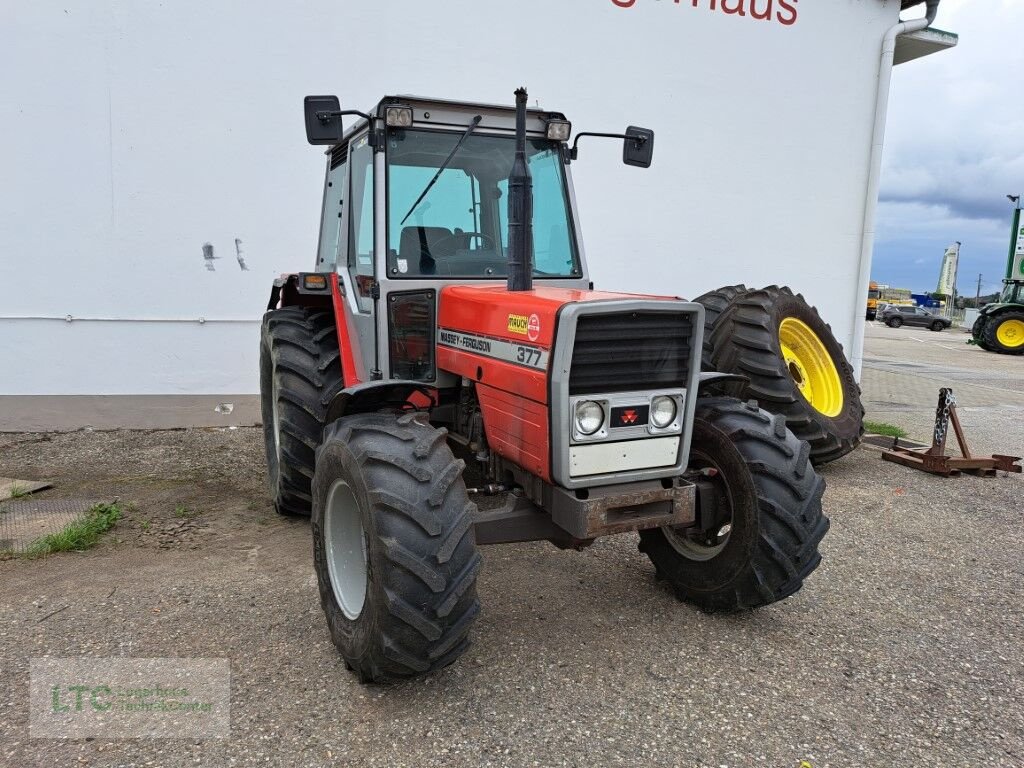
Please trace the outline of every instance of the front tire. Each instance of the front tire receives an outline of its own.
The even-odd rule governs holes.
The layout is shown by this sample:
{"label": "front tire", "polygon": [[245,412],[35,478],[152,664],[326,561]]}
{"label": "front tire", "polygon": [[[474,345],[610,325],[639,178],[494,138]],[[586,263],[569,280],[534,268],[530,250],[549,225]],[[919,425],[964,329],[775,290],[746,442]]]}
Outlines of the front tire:
{"label": "front tire", "polygon": [[825,483],[809,463],[809,446],[787,430],[783,416],[772,416],[755,405],[730,398],[706,398],[698,402],[693,434],[691,468],[714,469],[729,511],[728,533],[723,525],[710,540],[694,536],[692,529],[665,528],[640,531],[641,549],[649,556],[659,575],[671,585],[678,597],[707,611],[729,611],[764,606],[795,594],[822,560],[817,547],[830,526],[821,504]]}
{"label": "front tire", "polygon": [[471,504],[462,477],[464,462],[455,459],[445,440],[446,432],[419,421],[415,414],[371,413],[345,417],[328,426],[317,454],[313,491],[312,524],[315,572],[331,638],[348,665],[364,683],[411,677],[448,666],[468,648],[470,628],[479,611],[475,582],[481,561],[472,529]]}
{"label": "front tire", "polygon": [[889,320],[887,324],[892,328],[896,329],[900,328],[903,324],[903,320],[898,317],[894,317]]}
{"label": "front tire", "polygon": [[976,320],[972,327],[972,336],[975,344],[985,351],[994,351],[985,340],[985,336],[984,332],[987,321],[987,316],[981,315]]}
{"label": "front tire", "polygon": [[945,330],[945,325],[941,322],[937,321],[932,323],[931,328],[932,332],[941,332]]}

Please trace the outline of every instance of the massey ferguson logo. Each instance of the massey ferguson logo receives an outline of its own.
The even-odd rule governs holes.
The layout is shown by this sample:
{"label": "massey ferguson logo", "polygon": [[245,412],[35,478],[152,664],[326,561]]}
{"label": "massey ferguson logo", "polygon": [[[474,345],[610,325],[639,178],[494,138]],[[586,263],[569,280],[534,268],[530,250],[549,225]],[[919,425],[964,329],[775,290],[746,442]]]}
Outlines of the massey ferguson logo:
{"label": "massey ferguson logo", "polygon": [[650,405],[638,405],[636,406],[620,406],[612,408],[610,426],[614,429],[633,427],[641,427],[647,424],[649,419]]}

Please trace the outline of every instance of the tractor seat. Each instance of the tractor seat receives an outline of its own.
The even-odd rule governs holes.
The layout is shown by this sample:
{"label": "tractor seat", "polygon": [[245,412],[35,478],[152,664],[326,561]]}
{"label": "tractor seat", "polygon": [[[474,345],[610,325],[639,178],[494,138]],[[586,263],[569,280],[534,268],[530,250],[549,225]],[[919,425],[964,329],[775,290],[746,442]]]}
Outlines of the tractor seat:
{"label": "tractor seat", "polygon": [[449,258],[454,255],[457,245],[452,231],[444,227],[412,226],[401,229],[398,258],[405,261],[410,274],[432,275],[436,273],[436,258]]}

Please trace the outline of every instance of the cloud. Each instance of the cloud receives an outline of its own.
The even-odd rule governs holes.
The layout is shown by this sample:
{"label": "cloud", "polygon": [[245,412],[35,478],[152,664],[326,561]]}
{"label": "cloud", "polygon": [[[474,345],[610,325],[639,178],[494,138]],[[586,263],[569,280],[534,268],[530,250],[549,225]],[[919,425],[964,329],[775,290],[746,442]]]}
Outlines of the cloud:
{"label": "cloud", "polygon": [[1024,182],[1024,109],[1021,102],[1024,47],[1019,44],[1019,30],[1024,28],[1024,2],[969,3],[962,0],[948,0],[941,5],[937,26],[950,28],[961,35],[958,48],[896,67],[883,167],[882,200],[889,202],[919,202],[946,205],[954,214],[968,218],[1006,218],[1006,193],[1017,193]]}
{"label": "cloud", "polygon": [[1024,28],[1024,3],[1019,0],[992,0],[983,4],[966,0],[944,0],[935,26],[960,34],[958,48],[896,67],[889,113],[876,244],[876,264],[881,270],[887,267],[927,285],[935,281],[943,248],[957,239],[964,243],[964,258],[994,280],[1002,278],[1010,228],[1011,206],[1004,195],[1024,192],[1024,46],[1019,45],[1019,30]]}
{"label": "cloud", "polygon": [[979,273],[983,275],[983,292],[996,289],[1004,275],[1009,234],[1009,222],[1006,217],[999,219],[980,219],[957,215],[945,205],[920,202],[884,202],[879,205],[875,253],[871,279],[919,291],[935,291],[944,251],[952,242],[961,241],[960,291],[973,295]]}

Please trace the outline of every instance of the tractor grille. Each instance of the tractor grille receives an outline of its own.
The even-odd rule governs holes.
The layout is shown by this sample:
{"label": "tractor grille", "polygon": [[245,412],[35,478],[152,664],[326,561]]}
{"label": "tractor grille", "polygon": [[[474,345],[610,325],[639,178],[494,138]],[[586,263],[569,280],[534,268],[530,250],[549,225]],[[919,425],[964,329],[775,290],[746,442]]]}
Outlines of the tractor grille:
{"label": "tractor grille", "polygon": [[587,314],[578,318],[569,382],[569,395],[686,388],[688,380],[692,332],[691,316],[681,313],[639,311],[608,314]]}

